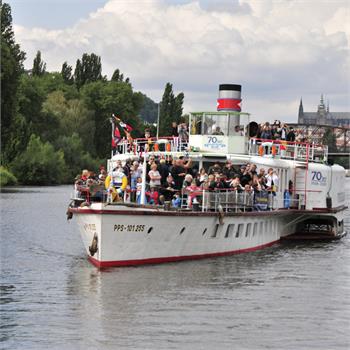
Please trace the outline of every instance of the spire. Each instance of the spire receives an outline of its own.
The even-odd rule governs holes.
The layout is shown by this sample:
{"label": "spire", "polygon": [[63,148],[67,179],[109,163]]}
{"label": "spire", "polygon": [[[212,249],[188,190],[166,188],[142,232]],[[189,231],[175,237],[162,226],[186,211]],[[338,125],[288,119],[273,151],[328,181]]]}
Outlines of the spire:
{"label": "spire", "polygon": [[325,111],[324,98],[323,92],[321,95],[320,102],[318,106],[318,112],[323,112]]}
{"label": "spire", "polygon": [[303,113],[304,115],[303,108],[302,98],[301,96],[300,102],[298,116],[298,122],[302,123],[303,121]]}
{"label": "spire", "polygon": [[300,98],[299,113],[302,112],[303,112],[303,106],[302,97]]}

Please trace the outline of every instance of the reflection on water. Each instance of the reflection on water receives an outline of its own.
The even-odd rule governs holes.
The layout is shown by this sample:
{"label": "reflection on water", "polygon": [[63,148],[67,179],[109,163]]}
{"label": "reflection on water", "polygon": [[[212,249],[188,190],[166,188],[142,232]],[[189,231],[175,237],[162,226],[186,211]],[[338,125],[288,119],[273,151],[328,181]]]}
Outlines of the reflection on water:
{"label": "reflection on water", "polygon": [[[350,246],[349,236],[338,242],[305,244],[299,243],[281,244],[256,252],[220,258],[159,265],[98,270],[87,261],[74,219],[67,223],[65,213],[71,188],[63,187],[39,188],[37,192],[2,193],[1,222],[2,242],[1,247],[2,269],[1,294],[1,348],[12,349],[226,349],[323,349],[346,348],[350,345],[348,331],[350,323],[350,303],[347,297],[350,291],[350,274],[348,269]],[[350,230],[349,214],[346,220],[347,229]]]}

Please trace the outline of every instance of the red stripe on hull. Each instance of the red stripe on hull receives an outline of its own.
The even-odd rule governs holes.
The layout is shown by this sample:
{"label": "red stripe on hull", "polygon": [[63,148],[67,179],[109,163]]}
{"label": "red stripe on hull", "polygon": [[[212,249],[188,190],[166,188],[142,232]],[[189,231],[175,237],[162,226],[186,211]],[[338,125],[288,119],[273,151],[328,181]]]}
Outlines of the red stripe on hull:
{"label": "red stripe on hull", "polygon": [[130,260],[112,261],[100,261],[90,256],[88,258],[91,263],[97,267],[101,268],[130,266],[150,264],[156,264],[161,263],[174,262],[186,260],[194,260],[207,258],[224,256],[255,251],[261,249],[271,246],[279,242],[279,240],[271,242],[261,245],[255,247],[225,252],[212,253],[204,254],[192,255],[184,256],[162,257],[157,258],[141,259]]}

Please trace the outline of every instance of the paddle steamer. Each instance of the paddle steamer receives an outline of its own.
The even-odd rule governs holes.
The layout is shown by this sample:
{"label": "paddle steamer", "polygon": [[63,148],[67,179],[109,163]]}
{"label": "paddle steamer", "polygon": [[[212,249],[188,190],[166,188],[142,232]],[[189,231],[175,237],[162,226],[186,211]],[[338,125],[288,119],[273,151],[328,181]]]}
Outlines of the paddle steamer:
{"label": "paddle steamer", "polygon": [[[189,122],[189,138],[187,143],[176,137],[127,140],[123,140],[119,145],[119,153],[113,154],[107,165],[107,170],[112,171],[119,160],[143,158],[143,175],[141,204],[122,202],[83,200],[75,197],[67,210],[77,221],[88,258],[96,267],[124,266],[214,257],[252,251],[270,246],[284,239],[336,239],[345,235],[344,222],[344,213],[346,206],[344,189],[345,177],[344,167],[327,163],[327,145],[257,139],[254,135],[257,124],[250,121],[250,114],[240,112],[241,85],[224,84],[220,86],[217,112],[191,112]],[[251,193],[232,191],[213,191],[203,190],[198,196],[198,202],[191,205],[184,198],[180,208],[173,208],[168,202],[163,205],[150,205],[145,202],[147,160],[151,155],[177,158],[184,155],[192,159],[197,168],[207,167],[216,162],[232,161],[233,165],[238,167],[247,163],[255,164],[257,169],[273,167],[277,174],[279,183],[275,193]],[[220,134],[213,132],[219,128]]]}

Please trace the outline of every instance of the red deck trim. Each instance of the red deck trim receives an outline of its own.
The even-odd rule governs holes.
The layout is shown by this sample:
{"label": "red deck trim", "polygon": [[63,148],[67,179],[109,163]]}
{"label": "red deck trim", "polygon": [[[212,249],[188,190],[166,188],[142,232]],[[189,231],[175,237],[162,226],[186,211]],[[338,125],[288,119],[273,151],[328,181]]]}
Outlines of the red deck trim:
{"label": "red deck trim", "polygon": [[[99,209],[90,209],[72,208],[67,209],[74,214],[96,214],[119,215],[148,215],[171,216],[194,216],[198,217],[213,216],[218,216],[218,212],[212,212],[176,211],[136,210],[121,210],[115,209],[111,210]],[[344,210],[348,208],[345,206],[330,209],[324,208],[315,208],[312,210],[284,209],[273,210],[269,211],[259,211],[233,212],[225,213],[225,216],[270,216],[284,214],[306,214],[329,213],[336,213]]]}
{"label": "red deck trim", "polygon": [[91,263],[95,266],[99,268],[103,268],[114,267],[119,266],[120,267],[141,265],[150,264],[156,264],[161,263],[174,262],[186,260],[194,260],[207,258],[224,256],[255,251],[261,249],[271,246],[279,242],[279,239],[268,243],[250,248],[234,250],[235,251],[222,252],[202,254],[195,255],[179,256],[165,257],[142,259],[127,260],[115,261],[100,261],[90,256],[88,258]]}

